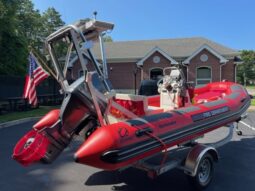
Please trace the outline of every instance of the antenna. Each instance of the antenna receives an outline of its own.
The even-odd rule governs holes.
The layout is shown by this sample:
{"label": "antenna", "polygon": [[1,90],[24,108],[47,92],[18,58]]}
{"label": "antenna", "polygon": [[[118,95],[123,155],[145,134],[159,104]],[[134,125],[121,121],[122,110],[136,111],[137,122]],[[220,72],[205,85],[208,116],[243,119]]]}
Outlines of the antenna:
{"label": "antenna", "polygon": [[93,12],[94,18],[95,21],[97,16],[97,11],[95,11]]}

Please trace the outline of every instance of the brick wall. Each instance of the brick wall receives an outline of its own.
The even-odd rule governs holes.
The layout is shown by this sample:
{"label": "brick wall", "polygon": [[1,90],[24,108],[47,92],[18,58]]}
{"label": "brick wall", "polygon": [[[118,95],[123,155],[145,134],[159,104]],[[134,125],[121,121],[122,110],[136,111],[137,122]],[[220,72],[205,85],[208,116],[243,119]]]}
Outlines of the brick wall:
{"label": "brick wall", "polygon": [[[134,87],[134,72],[133,72],[136,66],[136,63],[108,63],[108,68],[109,78],[112,83],[113,87],[117,89],[133,89]],[[137,71],[136,81],[137,89],[140,85],[141,77],[141,72],[139,68]]]}
{"label": "brick wall", "polygon": [[79,76],[78,77],[79,73],[80,69],[81,71],[81,65],[79,61],[78,61],[73,65],[72,72],[72,77],[73,79],[77,79]]}
{"label": "brick wall", "polygon": [[[235,67],[234,62],[235,61],[231,60],[224,65],[222,65],[222,78],[220,78],[220,66],[221,66],[219,58],[218,58],[211,53],[205,49],[193,58],[188,66],[188,74],[184,66],[184,73],[188,75],[188,77],[188,81],[192,81],[196,82],[196,71],[197,67],[207,66],[212,69],[212,81],[219,81],[225,79],[231,81],[235,81]],[[108,63],[108,68],[109,78],[112,84],[115,89],[134,89],[134,75],[133,71],[136,66],[136,62],[123,62],[121,63]],[[142,79],[140,78],[142,77],[141,73],[143,73],[143,79],[150,79],[150,70],[153,68],[163,68],[171,66],[171,62],[160,53],[156,52],[153,54],[144,61],[142,71],[138,68],[136,79],[136,87],[138,88]],[[79,61],[78,63],[74,64],[72,71],[74,79],[78,77],[79,72],[81,68]],[[201,54],[205,54],[208,56],[208,60],[206,62],[202,62],[200,59]],[[152,61],[154,56],[160,56],[160,62],[156,64]],[[90,72],[94,70],[94,69],[90,61],[87,66]]]}
{"label": "brick wall", "polygon": [[[188,80],[190,81],[194,81],[196,84],[196,77],[197,73],[196,71],[198,67],[208,66],[209,67],[212,69],[212,81],[220,81],[220,62],[219,58],[218,58],[211,53],[205,49],[206,50],[203,50],[193,58],[191,60],[188,67]],[[206,54],[208,56],[208,60],[206,62],[202,62],[200,59],[200,57],[202,54]]]}
{"label": "brick wall", "polygon": [[226,64],[222,66],[222,80],[224,79],[229,81],[233,81],[234,83],[235,79],[235,65],[233,60],[229,60]]}
{"label": "brick wall", "polygon": [[[144,61],[143,66],[143,79],[150,79],[150,70],[153,68],[160,68],[164,69],[165,67],[169,67],[171,66],[171,62],[161,54],[159,52],[155,52],[155,53],[151,55],[148,59]],[[158,56],[160,57],[160,61],[159,63],[155,63],[153,62],[153,58],[154,56]]]}
{"label": "brick wall", "polygon": [[[72,71],[72,75],[73,79],[77,79],[79,76],[79,74],[82,69],[81,65],[79,61],[77,61],[73,66]],[[88,61],[87,65],[86,66],[89,72],[90,71],[95,71],[95,69],[91,61]]]}

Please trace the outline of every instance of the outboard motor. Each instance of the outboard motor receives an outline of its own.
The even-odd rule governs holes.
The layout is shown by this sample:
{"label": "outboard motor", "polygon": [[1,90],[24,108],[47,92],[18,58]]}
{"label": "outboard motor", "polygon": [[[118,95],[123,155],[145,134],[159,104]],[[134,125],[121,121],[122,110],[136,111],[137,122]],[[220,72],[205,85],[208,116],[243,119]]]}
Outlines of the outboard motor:
{"label": "outboard motor", "polygon": [[[96,19],[84,19],[77,22],[72,25],[68,25],[61,28],[47,37],[45,43],[51,62],[51,64],[45,66],[60,84],[64,99],[60,109],[53,110],[47,114],[38,122],[34,125],[32,130],[25,134],[18,142],[14,148],[12,156],[16,161],[25,166],[38,162],[49,163],[53,162],[66,147],[67,147],[74,137],[82,132],[85,139],[93,133],[98,126],[103,126],[103,113],[105,112],[107,104],[105,100],[98,99],[96,95],[103,95],[110,94],[111,90],[111,86],[107,78],[107,66],[105,62],[102,69],[93,54],[91,49],[94,42],[100,41],[102,52],[102,60],[105,60],[102,37],[104,32],[113,29],[113,24],[95,20]],[[73,63],[80,64],[83,74],[75,80],[68,80],[68,67]],[[69,48],[59,51],[55,51],[60,43]],[[89,70],[87,60],[90,60],[90,68]],[[64,58],[65,62],[59,61]]]}

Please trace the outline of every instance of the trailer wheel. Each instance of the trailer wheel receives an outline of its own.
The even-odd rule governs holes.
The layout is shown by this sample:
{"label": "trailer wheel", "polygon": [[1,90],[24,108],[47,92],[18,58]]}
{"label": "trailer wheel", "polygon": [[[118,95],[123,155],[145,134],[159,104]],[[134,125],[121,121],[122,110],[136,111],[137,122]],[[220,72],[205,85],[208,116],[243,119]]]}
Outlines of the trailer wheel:
{"label": "trailer wheel", "polygon": [[197,171],[194,177],[190,176],[189,177],[190,182],[199,190],[201,190],[207,187],[210,183],[212,179],[214,171],[214,161],[212,156],[208,153],[206,153],[199,162]]}

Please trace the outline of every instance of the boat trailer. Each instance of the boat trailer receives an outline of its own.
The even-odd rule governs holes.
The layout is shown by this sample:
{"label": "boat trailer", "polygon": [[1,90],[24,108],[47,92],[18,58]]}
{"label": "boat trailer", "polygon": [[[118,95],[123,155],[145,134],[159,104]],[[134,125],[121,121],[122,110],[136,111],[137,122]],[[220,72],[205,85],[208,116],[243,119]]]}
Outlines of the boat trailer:
{"label": "boat trailer", "polygon": [[[174,169],[178,169],[184,172],[187,176],[190,182],[194,186],[199,190],[206,188],[210,183],[212,179],[214,171],[214,163],[219,162],[219,155],[217,149],[218,148],[230,142],[233,137],[234,132],[236,132],[238,136],[242,135],[242,131],[238,127],[239,123],[244,125],[250,129],[255,131],[255,128],[241,120],[240,121],[223,126],[228,129],[227,135],[222,139],[216,142],[205,144],[200,143],[195,140],[192,140],[186,143],[170,148],[166,151],[163,151],[140,161],[135,165],[133,167],[147,172],[147,176],[152,179],[154,179],[159,176],[169,171]],[[242,119],[246,118],[247,114],[243,116],[242,115]]]}

